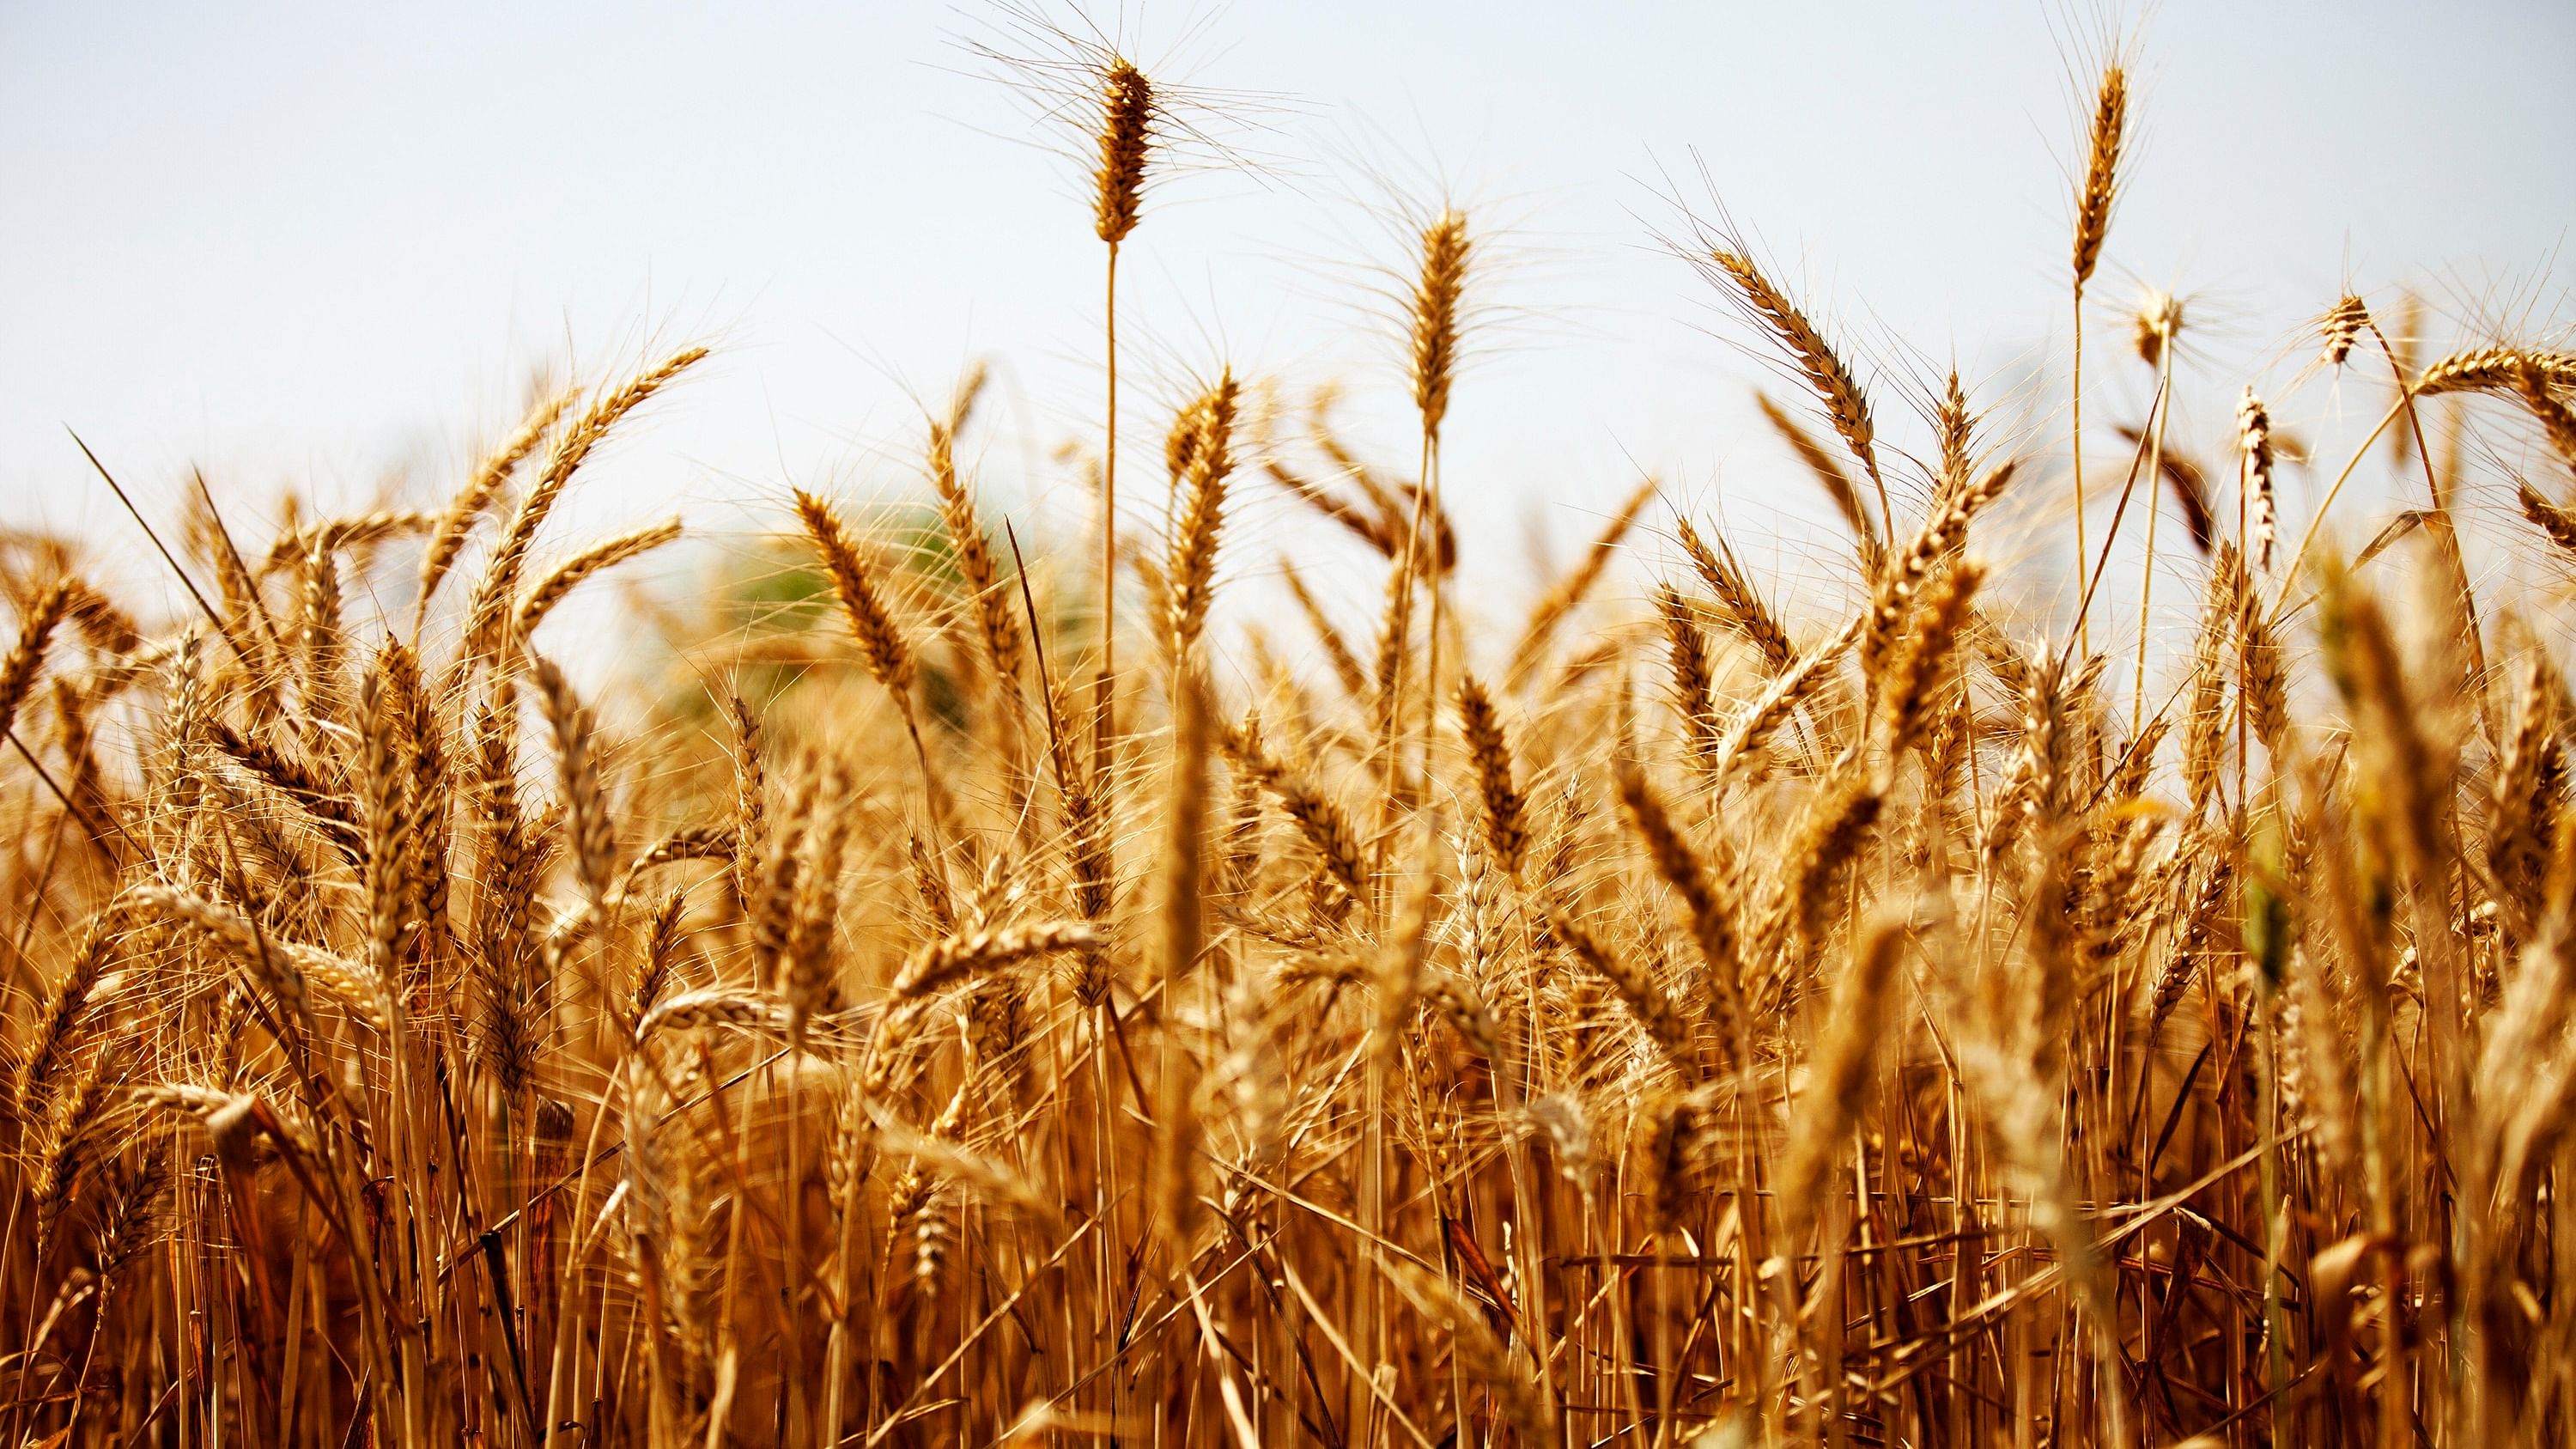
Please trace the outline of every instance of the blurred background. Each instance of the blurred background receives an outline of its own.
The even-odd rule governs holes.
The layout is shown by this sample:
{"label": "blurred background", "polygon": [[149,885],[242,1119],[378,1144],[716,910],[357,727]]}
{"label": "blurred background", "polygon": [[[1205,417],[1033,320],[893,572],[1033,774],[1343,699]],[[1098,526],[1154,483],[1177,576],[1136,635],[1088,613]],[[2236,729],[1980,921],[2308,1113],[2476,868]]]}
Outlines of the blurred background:
{"label": "blurred background", "polygon": [[[553,527],[568,536],[676,508],[718,545],[782,527],[791,483],[886,499],[913,490],[922,411],[975,358],[995,377],[971,450],[988,504],[1028,537],[1071,534],[1089,506],[1058,444],[1097,445],[1100,260],[1077,158],[971,44],[1018,45],[1000,11],[932,4],[17,4],[0,13],[0,523],[68,529],[136,554],[140,540],[65,433],[76,429],[149,509],[172,512],[194,466],[239,527],[272,520],[288,488],[331,508],[443,498],[517,411],[533,374],[600,379],[693,340],[718,351],[585,474]],[[1411,425],[1388,288],[1405,284],[1404,208],[1455,197],[1490,244],[1477,286],[1487,311],[1448,423],[1445,480],[1475,578],[1521,578],[1535,556],[1562,561],[1649,474],[1789,590],[1821,570],[1830,513],[1750,402],[1757,385],[1799,401],[1706,284],[1656,239],[1722,209],[1825,322],[1873,387],[1883,438],[1920,452],[1925,392],[1955,363],[2006,434],[2062,446],[2071,173],[2112,18],[2095,8],[2021,3],[1403,5],[1361,0],[1239,0],[1087,12],[1166,76],[1208,86],[1248,165],[1177,176],[1154,200],[1122,263],[1137,528],[1159,513],[1158,441],[1172,405],[1221,361],[1277,385],[1283,406],[1339,382],[1347,429],[1373,458],[1409,466]],[[2540,334],[2567,317],[2566,225],[2576,214],[2576,5],[2165,0],[2126,28],[2138,142],[2088,316],[2088,432],[2143,417],[2150,375],[2125,348],[2126,314],[2147,287],[2185,300],[2175,446],[2219,449],[2244,379],[2286,389],[2314,353],[2312,322],[2343,291],[2421,295],[2426,332]],[[1304,520],[1274,488],[1242,489],[1227,570],[1257,576]],[[2385,387],[2326,378],[2303,386],[2286,426],[2323,431],[2378,415]],[[1377,575],[1355,557],[1327,581],[1370,609]]]}

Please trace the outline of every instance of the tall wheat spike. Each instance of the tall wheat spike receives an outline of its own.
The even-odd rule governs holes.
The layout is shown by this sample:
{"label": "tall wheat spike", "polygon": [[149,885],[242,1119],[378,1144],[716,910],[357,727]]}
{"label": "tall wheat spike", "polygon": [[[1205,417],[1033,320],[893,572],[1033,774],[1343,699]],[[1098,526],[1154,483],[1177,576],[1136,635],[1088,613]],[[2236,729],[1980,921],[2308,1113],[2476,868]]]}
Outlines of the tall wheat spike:
{"label": "tall wheat spike", "polygon": [[[2054,372],[1871,374],[1718,232],[1690,251],[1835,430],[1746,456],[1723,533],[1652,485],[1560,479],[1546,518],[1599,512],[1549,576],[1490,555],[1492,456],[1442,448],[1484,395],[1466,370],[1507,233],[1450,205],[1403,226],[1402,368],[1379,401],[1273,432],[1271,395],[1331,395],[1291,372],[1254,384],[1211,362],[1164,434],[1170,534],[1118,537],[1113,400],[1097,454],[986,493],[974,450],[1022,451],[969,377],[910,437],[922,506],[854,509],[800,486],[747,526],[630,517],[572,538],[567,494],[704,353],[541,397],[464,480],[334,513],[209,477],[172,552],[183,587],[85,566],[87,540],[24,527],[0,539],[1,824],[0,1437],[12,1444],[861,1449],[1072,1442],[1460,1446],[2558,1446],[2576,1432],[2576,698],[2569,693],[2576,378],[2559,319],[2452,333],[2417,305],[2322,297],[2321,357],[2240,378],[2161,295],[2137,313],[2157,400],[2129,436],[2147,500],[2233,449],[2236,528],[2214,487],[2131,610],[2118,513],[2081,525],[2087,606],[2066,619],[2053,498],[2083,461],[2012,407]],[[1190,91],[1010,0],[1004,23],[1057,48],[1036,82],[1079,129],[1095,236],[1115,257],[1193,141]],[[2098,286],[2141,120],[2125,56],[2092,83],[2071,276]],[[1742,501],[1822,480],[1862,548],[1803,550]],[[2386,364],[2385,416],[2338,422],[2334,369]],[[1055,518],[1047,500],[1097,466],[1103,517]],[[2194,588],[2193,631],[2147,629],[2177,576]],[[650,549],[635,589],[594,586]]]}

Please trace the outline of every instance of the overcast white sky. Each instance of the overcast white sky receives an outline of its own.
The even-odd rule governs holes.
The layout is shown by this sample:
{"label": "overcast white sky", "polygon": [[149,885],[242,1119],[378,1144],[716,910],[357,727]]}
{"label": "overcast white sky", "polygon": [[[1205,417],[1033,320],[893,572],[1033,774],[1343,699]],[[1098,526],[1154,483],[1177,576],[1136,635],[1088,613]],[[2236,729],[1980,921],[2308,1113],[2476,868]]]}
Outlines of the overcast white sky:
{"label": "overcast white sky", "polygon": [[[73,426],[146,497],[169,503],[187,464],[205,464],[229,510],[261,513],[283,483],[362,500],[397,466],[442,493],[543,362],[598,372],[692,339],[720,354],[590,481],[575,517],[592,524],[677,497],[698,517],[811,482],[890,492],[916,421],[905,388],[936,395],[970,355],[995,356],[1012,435],[987,460],[998,502],[1023,510],[1066,487],[1044,480],[1043,448],[1090,431],[1100,252],[1068,164],[1032,146],[1025,117],[955,44],[990,12],[931,4],[9,4],[0,22],[0,520],[123,528],[63,432]],[[1952,359],[1999,391],[2064,342],[2066,170],[2077,127],[2070,56],[2101,30],[2096,11],[2045,4],[1529,4],[1409,5],[1376,0],[1235,0],[1211,12],[1127,7],[1145,50],[1195,20],[1195,78],[1294,98],[1264,149],[1288,158],[1286,179],[1198,178],[1156,204],[1127,253],[1143,431],[1158,436],[1164,382],[1230,354],[1239,368],[1401,401],[1394,350],[1374,336],[1356,264],[1390,255],[1353,163],[1437,179],[1523,230],[1493,295],[1515,309],[1458,391],[1445,476],[1481,550],[1518,559],[1529,516],[1570,540],[1648,468],[1752,530],[1789,468],[1743,407],[1755,367],[1691,271],[1651,245],[1667,173],[1704,203],[1694,166],[1877,377],[1883,430],[1906,434],[1904,382]],[[2208,402],[2179,426],[2223,427],[2239,376],[2305,352],[2299,328],[2345,286],[2418,285],[2454,319],[2567,320],[2567,227],[2576,214],[2576,4],[2165,1],[2136,30],[2141,144],[2098,288],[2105,322],[2141,281],[2185,293]],[[2134,367],[2106,344],[2105,421]],[[1382,453],[1407,458],[1401,414],[1386,408]]]}

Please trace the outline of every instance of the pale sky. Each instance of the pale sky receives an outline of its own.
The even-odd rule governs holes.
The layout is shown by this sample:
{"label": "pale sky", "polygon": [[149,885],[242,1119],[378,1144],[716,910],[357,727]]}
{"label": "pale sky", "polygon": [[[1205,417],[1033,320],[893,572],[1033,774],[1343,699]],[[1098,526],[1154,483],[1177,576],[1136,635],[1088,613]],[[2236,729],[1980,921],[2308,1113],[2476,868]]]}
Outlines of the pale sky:
{"label": "pale sky", "polygon": [[[679,505],[710,524],[742,502],[773,513],[791,482],[897,492],[918,413],[971,356],[993,357],[1001,383],[983,462],[994,505],[1022,518],[1071,501],[1046,447],[1096,435],[1099,251],[1073,162],[1040,149],[1022,109],[957,44],[992,13],[973,4],[11,4],[0,15],[0,518],[134,537],[63,432],[75,427],[151,506],[172,508],[187,465],[204,464],[229,512],[261,516],[284,484],[358,503],[399,467],[442,496],[543,363],[594,375],[696,339],[719,353],[577,489],[567,530]],[[1480,223],[1511,223],[1488,294],[1502,312],[1456,392],[1444,478],[1480,558],[1518,564],[1529,519],[1569,549],[1646,469],[1741,530],[1817,506],[1745,402],[1763,372],[1702,281],[1653,242],[1671,184],[1703,210],[1714,193],[1875,380],[1883,433],[1914,442],[1908,386],[1954,360],[1999,403],[2064,346],[2068,175],[2098,11],[2048,3],[1476,5],[1247,0],[1196,10],[1127,5],[1147,59],[1182,30],[1192,79],[1288,99],[1256,148],[1283,159],[1276,175],[1189,177],[1154,201],[1126,254],[1136,456],[1149,460],[1181,377],[1223,361],[1302,390],[1337,377],[1375,454],[1410,461],[1402,375],[1365,266],[1397,260],[1374,170],[1427,199],[1444,178]],[[2139,145],[2097,290],[2104,423],[2142,394],[2116,315],[2143,283],[2190,299],[2181,436],[2224,428],[2242,377],[2287,377],[2311,346],[2300,328],[2345,288],[2420,287],[2437,315],[2473,325],[2569,321],[2567,230],[2576,213],[2576,4],[2164,1],[2133,25]],[[1242,504],[1246,545],[1290,510],[1272,494]],[[1158,507],[1161,483],[1140,466],[1128,487]]]}

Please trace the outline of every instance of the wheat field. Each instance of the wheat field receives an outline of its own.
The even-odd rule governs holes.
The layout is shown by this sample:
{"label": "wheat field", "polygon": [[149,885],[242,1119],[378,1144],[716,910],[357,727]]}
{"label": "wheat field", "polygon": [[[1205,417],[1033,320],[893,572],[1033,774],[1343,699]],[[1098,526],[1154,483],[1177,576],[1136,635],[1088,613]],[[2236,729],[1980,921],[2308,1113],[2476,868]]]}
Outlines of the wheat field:
{"label": "wheat field", "polygon": [[[600,445],[691,382],[697,346],[584,387],[543,387],[479,468],[406,506],[247,531],[255,506],[202,486],[150,530],[180,606],[143,614],[88,580],[83,540],[12,534],[0,556],[16,627],[0,676],[9,947],[0,1102],[0,1434],[12,1445],[1294,1445],[2548,1445],[2576,1435],[2576,1143],[2576,821],[2564,628],[2576,535],[2576,363],[2541,318],[2516,335],[2440,335],[2396,286],[2325,299],[2276,379],[2221,379],[2236,425],[2215,450],[2166,427],[2188,328],[2182,303],[2099,299],[2136,130],[2127,71],[2106,65],[2069,151],[2068,366],[2036,409],[1866,366],[1727,225],[1689,223],[1669,242],[1804,396],[1766,400],[1788,489],[1818,487],[1847,532],[1835,577],[1796,611],[1717,524],[1643,483],[1571,568],[1514,598],[1463,585],[1440,447],[1496,240],[1473,209],[1426,197],[1401,301],[1410,433],[1347,439],[1212,356],[1184,407],[1118,391],[1118,256],[1146,244],[1189,99],[1114,50],[1074,45],[1042,79],[1080,117],[1107,303],[1099,415],[1077,456],[1093,530],[1041,539],[980,498],[965,440],[993,427],[972,373],[913,438],[923,504],[901,514],[798,488],[693,603],[659,605],[682,642],[668,670],[567,671],[617,612],[554,609],[684,535],[677,521],[592,539],[547,524]],[[1310,514],[1385,587],[1346,598],[1287,567],[1274,610],[1227,607],[1257,560],[1226,526],[1256,496]],[[2084,422],[2088,301],[2094,359],[2155,382],[2144,422]],[[2332,457],[2299,443],[2333,385],[2378,423]],[[1121,428],[1164,432],[1161,456],[1114,449]]]}

